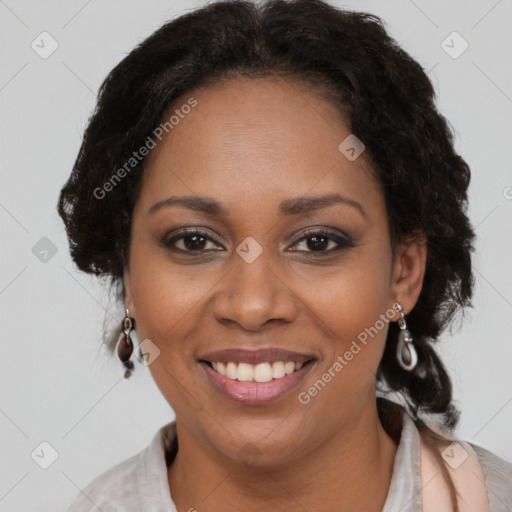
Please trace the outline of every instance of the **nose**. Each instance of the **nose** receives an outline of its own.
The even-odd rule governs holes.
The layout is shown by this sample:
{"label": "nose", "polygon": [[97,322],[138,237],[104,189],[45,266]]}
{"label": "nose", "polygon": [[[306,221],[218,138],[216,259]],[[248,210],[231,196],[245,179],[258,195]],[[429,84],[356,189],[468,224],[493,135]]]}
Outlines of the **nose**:
{"label": "nose", "polygon": [[266,250],[257,259],[249,263],[237,254],[234,255],[231,269],[221,281],[214,297],[213,312],[216,319],[221,323],[228,325],[235,325],[247,331],[260,331],[266,324],[275,323],[291,323],[296,319],[298,300],[293,291],[293,283],[290,283],[290,273],[285,271],[278,265],[270,265],[270,258],[266,258]]}

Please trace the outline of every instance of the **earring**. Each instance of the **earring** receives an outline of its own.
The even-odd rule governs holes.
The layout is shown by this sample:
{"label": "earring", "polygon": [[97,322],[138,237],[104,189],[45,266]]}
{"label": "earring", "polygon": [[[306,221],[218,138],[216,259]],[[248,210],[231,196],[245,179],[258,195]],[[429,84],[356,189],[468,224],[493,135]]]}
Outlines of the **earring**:
{"label": "earring", "polygon": [[410,371],[415,368],[418,361],[417,353],[413,344],[413,339],[406,325],[405,317],[402,306],[398,302],[393,305],[400,313],[401,317],[398,321],[398,323],[400,330],[398,337],[397,351],[396,353],[398,362],[403,369]]}
{"label": "earring", "polygon": [[122,323],[122,327],[121,338],[119,342],[118,349],[118,356],[126,370],[125,369],[124,378],[129,378],[133,369],[134,369],[134,365],[130,358],[133,351],[133,345],[130,333],[133,327],[133,323],[130,317],[128,308],[125,306],[125,311],[126,313]]}

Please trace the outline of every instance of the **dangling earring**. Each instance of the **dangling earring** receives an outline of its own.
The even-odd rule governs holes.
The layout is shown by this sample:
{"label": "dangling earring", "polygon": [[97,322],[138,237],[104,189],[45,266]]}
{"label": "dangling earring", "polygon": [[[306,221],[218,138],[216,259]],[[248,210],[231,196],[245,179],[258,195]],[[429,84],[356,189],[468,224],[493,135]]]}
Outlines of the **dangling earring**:
{"label": "dangling earring", "polygon": [[124,374],[124,378],[129,378],[133,369],[134,369],[134,365],[130,358],[133,351],[133,344],[130,335],[133,325],[132,321],[130,317],[128,308],[125,306],[125,311],[126,313],[122,323],[122,336],[119,342],[118,349],[118,356],[121,361],[123,365],[126,369]]}
{"label": "dangling earring", "polygon": [[410,371],[414,369],[418,360],[417,353],[413,344],[413,340],[411,334],[406,325],[405,317],[402,306],[398,302],[393,305],[400,313],[401,317],[398,321],[398,323],[400,330],[398,337],[397,351],[396,353],[398,362],[403,369]]}

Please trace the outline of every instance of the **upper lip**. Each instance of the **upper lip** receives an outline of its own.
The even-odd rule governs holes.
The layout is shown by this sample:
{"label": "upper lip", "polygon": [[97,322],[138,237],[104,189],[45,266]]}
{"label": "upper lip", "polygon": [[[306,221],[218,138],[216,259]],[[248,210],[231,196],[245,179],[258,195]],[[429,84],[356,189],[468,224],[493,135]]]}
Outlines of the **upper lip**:
{"label": "upper lip", "polygon": [[315,358],[313,355],[277,348],[264,348],[255,350],[251,350],[238,348],[230,348],[206,353],[200,356],[198,360],[203,360],[211,362],[230,362],[256,364],[266,362],[272,363],[277,361],[290,362],[305,362]]}

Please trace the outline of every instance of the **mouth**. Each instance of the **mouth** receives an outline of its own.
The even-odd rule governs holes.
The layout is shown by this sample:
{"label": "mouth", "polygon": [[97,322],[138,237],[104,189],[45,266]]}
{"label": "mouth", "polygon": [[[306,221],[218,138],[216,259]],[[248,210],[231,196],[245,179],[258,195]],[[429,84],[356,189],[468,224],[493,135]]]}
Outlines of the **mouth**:
{"label": "mouth", "polygon": [[316,363],[317,358],[310,354],[306,354],[279,349],[263,349],[257,350],[229,349],[202,355],[198,360],[210,383],[227,397],[235,401],[251,405],[261,404],[276,400],[288,394],[297,386]]}
{"label": "mouth", "polygon": [[268,361],[255,364],[231,361],[217,361],[213,362],[206,360],[200,360],[200,362],[209,366],[212,370],[229,379],[241,382],[256,382],[263,383],[282,378],[299,370],[303,367],[313,363],[316,359],[312,358],[305,362],[283,361],[276,361],[272,362]]}

